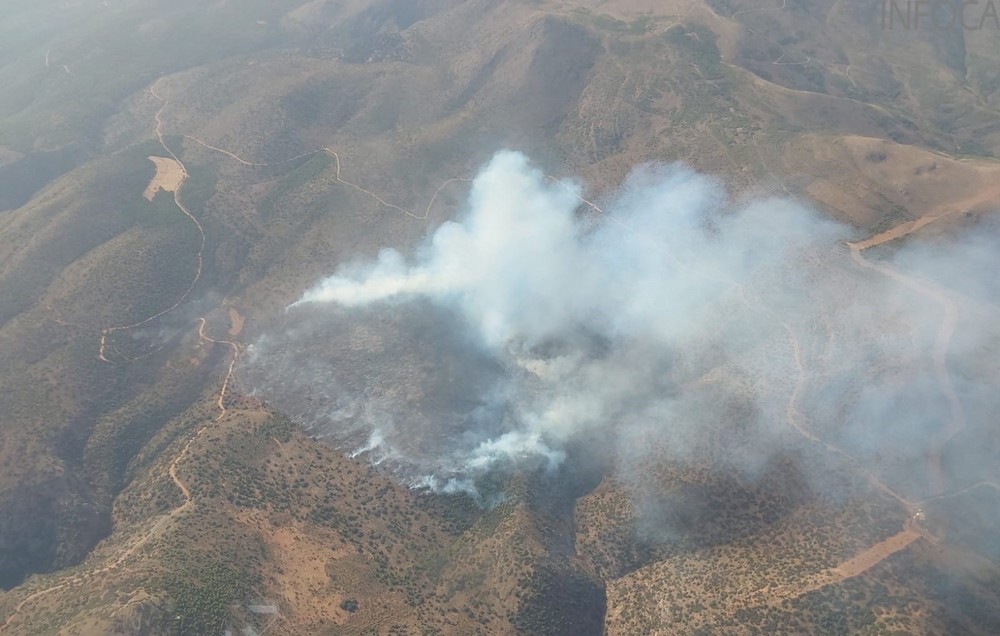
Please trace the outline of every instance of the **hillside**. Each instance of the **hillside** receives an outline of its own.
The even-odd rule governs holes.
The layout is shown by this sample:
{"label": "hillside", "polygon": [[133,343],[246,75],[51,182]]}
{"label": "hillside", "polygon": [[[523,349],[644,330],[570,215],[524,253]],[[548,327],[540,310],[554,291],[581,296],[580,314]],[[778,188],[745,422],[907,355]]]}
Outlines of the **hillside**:
{"label": "hillside", "polygon": [[[1000,189],[1000,50],[996,30],[919,33],[881,28],[877,4],[865,0],[761,3],[730,0],[257,0],[155,4],[142,0],[14,0],[0,19],[0,584],[0,632],[7,634],[195,634],[250,627],[273,634],[996,633],[999,551],[990,537],[1000,515],[995,431],[997,289],[927,258],[905,269],[907,248],[920,240],[943,253],[968,233],[994,236]],[[684,455],[659,439],[594,438],[612,450],[596,459],[584,443],[558,471],[502,471],[477,485],[493,499],[408,488],[391,462],[371,466],[360,433],[322,436],[299,417],[313,406],[254,392],[247,348],[290,324],[284,309],[339,264],[370,258],[386,246],[412,253],[439,225],[467,209],[471,178],[503,147],[521,150],[550,179],[574,178],[583,185],[579,217],[605,223],[604,207],[636,165],[679,161],[720,181],[733,202],[777,196],[803,202],[851,228],[851,241],[826,246],[795,274],[815,283],[829,322],[771,319],[762,288],[732,302],[732,309],[771,323],[777,340],[745,343],[727,360],[707,354],[670,377],[672,391],[727,396],[725,420],[704,422]],[[446,375],[422,361],[444,324],[434,317],[370,314],[369,321],[321,334],[305,349],[347,368],[357,387],[418,402],[438,389],[458,403],[468,396],[433,385]],[[894,429],[881,438],[849,415],[875,399],[874,388],[831,406],[826,394],[860,368],[873,386],[905,387],[885,410],[940,419],[945,433]],[[856,332],[838,327],[853,294],[873,279],[893,293],[865,309],[881,330]],[[726,449],[771,438],[781,451],[748,467]],[[924,344],[883,356],[855,354],[896,336]],[[781,360],[782,380],[767,387],[752,365],[763,356]],[[771,405],[764,423],[747,415],[749,390]],[[899,316],[921,315],[912,337]]]}

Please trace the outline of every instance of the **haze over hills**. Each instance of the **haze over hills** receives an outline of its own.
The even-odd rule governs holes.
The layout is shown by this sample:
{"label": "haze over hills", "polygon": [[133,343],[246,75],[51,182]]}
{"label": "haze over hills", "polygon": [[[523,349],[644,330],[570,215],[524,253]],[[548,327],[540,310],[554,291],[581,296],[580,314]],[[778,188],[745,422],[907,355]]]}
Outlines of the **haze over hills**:
{"label": "haze over hills", "polygon": [[1000,519],[996,262],[1000,197],[1000,29],[886,28],[878,1],[258,0],[156,4],[143,0],[12,1],[0,19],[0,580],[0,632],[7,634],[201,634],[246,629],[274,634],[996,633],[1000,611],[995,530]]}

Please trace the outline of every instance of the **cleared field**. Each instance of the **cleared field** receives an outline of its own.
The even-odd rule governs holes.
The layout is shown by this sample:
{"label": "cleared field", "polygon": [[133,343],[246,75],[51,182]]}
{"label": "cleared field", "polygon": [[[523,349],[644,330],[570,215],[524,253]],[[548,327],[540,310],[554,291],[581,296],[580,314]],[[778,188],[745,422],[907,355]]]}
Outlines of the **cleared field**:
{"label": "cleared field", "polygon": [[143,193],[143,197],[151,202],[158,191],[176,192],[187,175],[181,165],[174,159],[155,156],[149,156],[148,159],[153,162],[156,172]]}

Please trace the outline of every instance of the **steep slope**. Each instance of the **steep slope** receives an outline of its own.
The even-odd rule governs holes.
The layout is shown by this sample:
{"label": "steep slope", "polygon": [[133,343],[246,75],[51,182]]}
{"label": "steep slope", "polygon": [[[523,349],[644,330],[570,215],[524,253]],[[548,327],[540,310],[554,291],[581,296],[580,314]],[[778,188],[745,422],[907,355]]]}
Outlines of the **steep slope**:
{"label": "steep slope", "polygon": [[[73,2],[13,3],[0,21],[0,491],[0,585],[9,633],[168,632],[177,613],[216,627],[243,598],[273,598],[282,611],[273,633],[385,633],[395,624],[459,633],[597,633],[607,603],[609,631],[670,630],[718,629],[731,606],[707,607],[704,579],[692,579],[691,603],[676,611],[649,599],[690,569],[713,573],[756,558],[784,536],[793,537],[771,555],[775,569],[831,568],[901,529],[870,484],[851,484],[846,504],[832,511],[798,492],[794,480],[775,477],[774,495],[680,466],[661,481],[688,537],[674,545],[636,536],[627,487],[613,481],[565,496],[579,507],[554,511],[538,499],[552,484],[505,484],[511,502],[487,515],[456,500],[429,501],[298,433],[271,436],[253,407],[221,421],[219,432],[192,438],[207,420],[229,365],[228,349],[199,337],[197,317],[205,317],[215,338],[248,343],[281,318],[280,310],[334,265],[388,246],[411,247],[459,207],[471,170],[500,146],[523,148],[548,174],[580,176],[595,196],[615,186],[636,163],[679,160],[719,176],[737,195],[766,193],[802,196],[871,234],[931,214],[942,232],[992,206],[1000,145],[995,42],[987,32],[932,35],[882,30],[871,2],[758,3],[717,1],[507,2],[444,0],[180,2],[165,6],[135,0],[99,6]],[[949,562],[925,546],[864,577],[863,585],[906,596],[904,565],[926,573]],[[186,175],[177,192],[142,198],[154,170],[150,155],[182,162]],[[969,625],[925,586],[917,590],[932,630]],[[755,591],[771,583],[743,570],[725,590]],[[723,501],[720,518],[682,505],[688,500]],[[730,488],[756,503],[764,522],[722,493]],[[247,325],[224,337],[228,310],[237,308]],[[188,506],[170,471],[179,469],[196,503]],[[200,482],[175,459],[205,462]],[[799,625],[786,614],[783,630],[814,629],[824,618]],[[719,531],[707,545],[695,540],[703,523]],[[189,586],[213,601],[209,612],[183,590]],[[844,538],[815,528],[850,526]],[[802,557],[816,543],[823,554]]]}

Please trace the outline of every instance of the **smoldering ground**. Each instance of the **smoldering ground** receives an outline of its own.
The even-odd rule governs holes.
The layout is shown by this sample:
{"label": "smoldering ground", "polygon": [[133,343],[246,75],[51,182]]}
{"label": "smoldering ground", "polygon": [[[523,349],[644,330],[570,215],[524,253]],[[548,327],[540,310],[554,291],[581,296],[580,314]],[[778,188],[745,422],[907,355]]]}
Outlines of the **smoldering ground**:
{"label": "smoldering ground", "polygon": [[[314,433],[393,470],[408,483],[446,490],[471,490],[476,479],[495,470],[553,470],[566,462],[568,449],[588,446],[587,457],[604,457],[621,470],[650,447],[679,460],[710,448],[736,470],[753,476],[792,438],[808,432],[884,469],[903,492],[927,494],[928,451],[951,415],[932,356],[940,338],[941,306],[883,274],[853,265],[845,242],[857,233],[796,201],[777,199],[733,202],[717,182],[680,166],[642,166],[596,211],[581,203],[579,186],[547,180],[522,154],[506,151],[497,154],[476,176],[466,207],[408,256],[390,248],[361,261],[341,264],[288,308],[278,325],[255,343],[242,362],[243,383]],[[986,387],[998,378],[995,358],[973,374],[950,375],[967,413],[974,418],[997,404]],[[970,259],[995,258],[981,249],[939,251],[929,260],[927,247],[914,242],[894,258],[900,262],[933,261],[946,278]],[[996,337],[994,326],[964,323],[959,356],[982,356],[981,345]]]}

